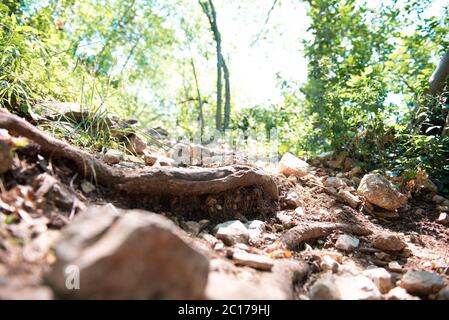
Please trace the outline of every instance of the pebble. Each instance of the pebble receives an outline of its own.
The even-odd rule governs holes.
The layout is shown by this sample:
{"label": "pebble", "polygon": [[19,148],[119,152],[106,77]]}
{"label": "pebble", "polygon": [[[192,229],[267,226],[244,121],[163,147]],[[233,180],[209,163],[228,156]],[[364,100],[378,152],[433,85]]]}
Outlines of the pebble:
{"label": "pebble", "polygon": [[338,249],[348,252],[352,252],[353,250],[359,246],[359,242],[360,242],[358,238],[348,235],[345,234],[338,237],[335,247]]}

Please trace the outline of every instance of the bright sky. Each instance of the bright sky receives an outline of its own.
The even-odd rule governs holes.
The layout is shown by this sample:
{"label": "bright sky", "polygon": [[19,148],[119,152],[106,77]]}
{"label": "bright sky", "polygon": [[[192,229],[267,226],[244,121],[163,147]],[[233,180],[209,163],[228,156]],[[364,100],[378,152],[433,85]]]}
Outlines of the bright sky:
{"label": "bright sky", "polygon": [[[307,64],[301,52],[301,41],[305,36],[308,23],[306,8],[302,1],[292,0],[278,1],[270,16],[268,23],[264,25],[268,13],[273,4],[273,0],[259,0],[246,6],[238,5],[236,1],[221,2],[221,7],[217,8],[219,22],[221,27],[225,53],[228,53],[232,85],[234,91],[233,95],[237,104],[241,106],[253,106],[257,104],[282,101],[276,78],[277,72],[285,79],[306,81],[307,77]],[[263,33],[252,47],[252,44],[262,30]]]}

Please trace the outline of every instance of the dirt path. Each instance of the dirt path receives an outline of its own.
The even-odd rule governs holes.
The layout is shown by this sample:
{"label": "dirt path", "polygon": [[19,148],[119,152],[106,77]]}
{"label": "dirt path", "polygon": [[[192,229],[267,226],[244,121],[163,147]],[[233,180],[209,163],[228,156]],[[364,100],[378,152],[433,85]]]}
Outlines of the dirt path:
{"label": "dirt path", "polygon": [[[83,179],[70,161],[42,157],[31,148],[16,155],[12,169],[4,174],[1,181],[0,223],[0,298],[10,299],[21,298],[43,299],[54,298],[53,291],[42,280],[55,261],[54,249],[61,235],[61,229],[88,206],[112,203],[116,207],[126,209],[140,208],[162,214],[188,233],[189,242],[209,258],[209,280],[206,292],[207,298],[240,299],[306,299],[320,297],[317,288],[310,292],[316,281],[330,276],[339,277],[349,274],[355,277],[375,267],[385,268],[391,283],[378,298],[437,298],[436,293],[398,296],[388,292],[411,270],[425,270],[442,277],[447,285],[449,278],[449,228],[436,221],[440,213],[436,205],[425,192],[414,195],[393,219],[367,212],[363,207],[354,208],[324,187],[322,183],[326,178],[335,176],[340,172],[320,165],[304,176],[298,177],[275,174],[274,178],[278,186],[280,201],[276,202],[264,195],[264,189],[259,186],[243,187],[213,195],[183,196],[142,196],[116,192]],[[228,226],[222,225],[222,235],[216,225],[230,220],[239,220],[245,224],[241,229],[246,238],[235,241],[235,235],[226,234]],[[374,244],[378,236],[386,233],[390,236],[388,245],[404,244],[400,250],[378,249]],[[354,248],[346,249],[337,244],[345,233],[359,242]],[[275,168],[266,164],[268,171],[273,172]]]}

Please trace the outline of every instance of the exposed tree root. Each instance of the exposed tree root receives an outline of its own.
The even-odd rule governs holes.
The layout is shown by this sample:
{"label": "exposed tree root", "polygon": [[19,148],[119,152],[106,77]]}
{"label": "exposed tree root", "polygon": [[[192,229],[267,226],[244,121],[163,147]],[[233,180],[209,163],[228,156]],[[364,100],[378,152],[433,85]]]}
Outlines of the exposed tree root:
{"label": "exposed tree root", "polygon": [[348,233],[360,236],[364,236],[368,235],[372,233],[372,231],[364,227],[353,224],[341,223],[321,222],[316,223],[304,223],[293,228],[284,233],[281,238],[281,241],[287,245],[291,249],[293,249],[303,242],[318,238],[321,238],[327,236],[335,230],[339,230]]}
{"label": "exposed tree root", "polygon": [[93,178],[97,183],[129,193],[140,194],[175,195],[190,195],[213,194],[241,187],[247,187],[255,185],[261,186],[266,194],[273,200],[278,200],[278,188],[272,177],[261,170],[253,167],[240,165],[217,168],[200,168],[148,167],[140,169],[127,169],[111,167],[95,156],[63,141],[49,136],[21,118],[0,110],[0,128],[4,128],[13,133],[27,138],[38,144],[44,151],[53,156],[65,158],[72,160],[82,174],[87,177]]}

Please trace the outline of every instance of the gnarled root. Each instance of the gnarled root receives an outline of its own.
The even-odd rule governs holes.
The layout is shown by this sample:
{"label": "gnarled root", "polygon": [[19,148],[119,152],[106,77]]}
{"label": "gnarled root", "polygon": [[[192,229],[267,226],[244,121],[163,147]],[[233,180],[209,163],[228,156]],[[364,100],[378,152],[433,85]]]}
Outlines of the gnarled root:
{"label": "gnarled root", "polygon": [[75,163],[78,169],[84,176],[92,178],[100,184],[130,193],[164,195],[195,195],[219,193],[232,189],[257,185],[261,186],[266,194],[273,200],[278,200],[278,188],[272,177],[259,169],[248,166],[237,165],[218,168],[197,168],[193,169],[169,167],[148,167],[140,169],[120,169],[111,167],[95,156],[63,141],[49,136],[23,119],[19,117],[0,110],[0,128],[4,128],[13,133],[27,138],[38,144],[44,151],[53,156],[70,159]]}

